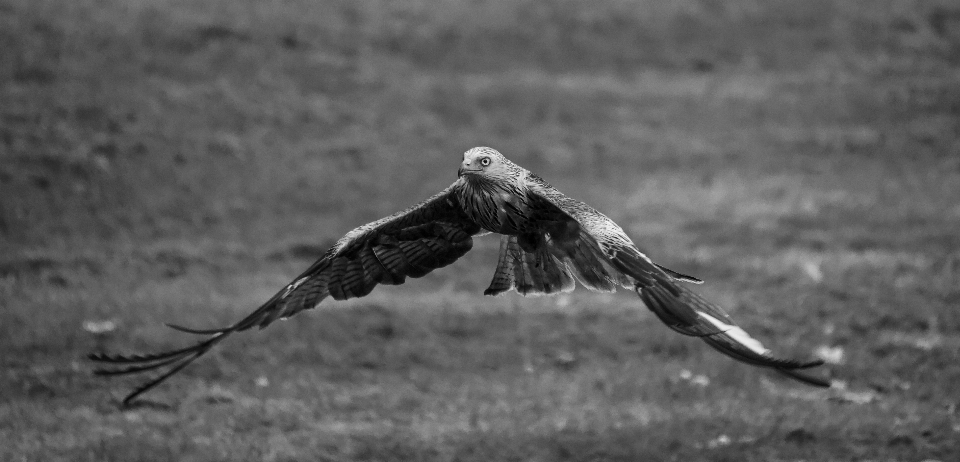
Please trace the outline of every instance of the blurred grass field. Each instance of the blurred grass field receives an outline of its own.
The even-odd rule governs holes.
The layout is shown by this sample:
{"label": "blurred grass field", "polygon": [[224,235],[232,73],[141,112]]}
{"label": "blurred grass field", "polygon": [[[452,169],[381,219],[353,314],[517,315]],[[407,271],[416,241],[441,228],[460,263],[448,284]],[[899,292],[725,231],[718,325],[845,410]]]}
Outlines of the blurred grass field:
{"label": "blurred grass field", "polygon": [[[960,9],[949,0],[700,0],[490,1],[260,0],[0,0],[0,461],[420,460],[947,461],[960,457]],[[150,351],[193,341],[162,326],[169,321],[197,327],[225,325],[252,311],[349,229],[417,202],[451,183],[464,149],[489,144],[567,193],[597,207],[622,225],[657,262],[707,280],[701,291],[723,304],[744,327],[776,350],[799,355],[826,350],[837,357],[824,369],[847,390],[816,391],[720,356],[701,342],[669,332],[631,294],[601,295],[582,291],[556,298],[482,297],[496,263],[496,238],[479,238],[474,251],[452,266],[400,287],[378,288],[369,298],[324,306],[258,333],[238,335],[127,410],[117,401],[135,382],[94,378],[83,354],[92,351]],[[117,331],[99,336],[83,330],[85,321],[115,321]]]}

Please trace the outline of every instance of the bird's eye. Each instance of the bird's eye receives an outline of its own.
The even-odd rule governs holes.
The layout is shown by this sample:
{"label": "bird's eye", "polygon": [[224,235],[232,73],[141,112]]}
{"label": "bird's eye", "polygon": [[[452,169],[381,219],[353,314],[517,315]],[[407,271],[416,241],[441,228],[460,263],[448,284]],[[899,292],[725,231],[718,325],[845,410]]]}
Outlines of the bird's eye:
{"label": "bird's eye", "polygon": [[484,157],[480,159],[480,162],[481,166],[486,167],[490,165],[491,161],[489,157]]}

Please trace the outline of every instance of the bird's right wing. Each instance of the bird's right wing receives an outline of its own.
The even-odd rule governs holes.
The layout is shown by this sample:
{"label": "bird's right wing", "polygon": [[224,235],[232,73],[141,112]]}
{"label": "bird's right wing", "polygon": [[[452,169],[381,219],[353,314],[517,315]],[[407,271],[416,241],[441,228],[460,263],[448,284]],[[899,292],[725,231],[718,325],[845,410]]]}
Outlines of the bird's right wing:
{"label": "bird's right wing", "polygon": [[117,375],[144,372],[170,366],[164,374],[143,384],[125,397],[124,404],[154,387],[196,359],[233,332],[242,331],[255,326],[263,328],[279,318],[287,318],[303,310],[312,308],[328,297],[340,300],[365,296],[378,284],[399,285],[408,277],[421,277],[433,270],[450,264],[472,249],[472,237],[482,229],[466,216],[454,191],[456,183],[442,192],[409,209],[357,228],[342,238],[316,262],[256,310],[233,325],[215,329],[195,329],[172,325],[173,329],[211,337],[190,347],[146,355],[124,355],[90,354],[90,360],[113,364],[116,368],[95,370],[98,375]]}

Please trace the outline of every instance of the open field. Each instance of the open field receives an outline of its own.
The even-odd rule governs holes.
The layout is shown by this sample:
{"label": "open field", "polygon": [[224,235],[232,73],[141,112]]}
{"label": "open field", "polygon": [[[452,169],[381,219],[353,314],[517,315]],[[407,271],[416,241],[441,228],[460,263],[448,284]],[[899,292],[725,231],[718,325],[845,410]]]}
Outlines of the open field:
{"label": "open field", "polygon": [[[414,1],[338,0],[0,0],[0,461],[464,460],[960,461],[960,8],[950,0],[774,0]],[[454,265],[402,286],[377,288],[368,298],[324,306],[257,333],[239,334],[127,410],[117,403],[135,382],[94,378],[83,355],[91,351],[150,351],[193,341],[163,326],[164,321],[199,327],[226,325],[254,309],[351,228],[408,206],[452,183],[464,149],[486,144],[617,220],[658,263],[707,280],[700,289],[776,352],[835,355],[825,370],[846,389],[816,391],[731,360],[662,326],[633,294],[575,293],[556,298],[482,297],[496,263],[496,238],[480,238],[473,251]],[[115,321],[116,332],[94,336],[84,322]]]}

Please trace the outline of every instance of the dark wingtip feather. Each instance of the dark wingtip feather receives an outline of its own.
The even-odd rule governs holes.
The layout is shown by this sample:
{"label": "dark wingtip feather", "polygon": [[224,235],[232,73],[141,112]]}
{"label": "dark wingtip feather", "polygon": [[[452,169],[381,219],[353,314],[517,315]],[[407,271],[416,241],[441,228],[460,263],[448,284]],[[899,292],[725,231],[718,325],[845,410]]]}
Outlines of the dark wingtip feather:
{"label": "dark wingtip feather", "polygon": [[677,280],[689,283],[698,284],[702,284],[704,281],[696,277],[684,274],[670,269],[655,263],[654,264],[655,266],[663,271],[673,278]]}
{"label": "dark wingtip feather", "polygon": [[197,329],[191,328],[169,323],[164,324],[170,328],[179,331],[192,334],[203,335],[209,335],[222,334],[231,328]]}
{"label": "dark wingtip feather", "polygon": [[825,361],[819,358],[816,358],[802,363],[794,369],[805,369],[812,368],[824,365]]}
{"label": "dark wingtip feather", "polygon": [[100,376],[113,376],[139,373],[163,368],[169,366],[173,366],[161,375],[140,385],[124,398],[123,405],[128,407],[133,399],[155,387],[180,370],[204,354],[214,345],[223,339],[228,332],[217,332],[212,337],[188,347],[155,354],[141,355],[112,355],[100,353],[92,353],[87,356],[90,360],[105,363],[121,365],[114,368],[106,368],[94,369],[93,374]]}
{"label": "dark wingtip feather", "polygon": [[164,359],[168,357],[164,355],[169,352],[165,352],[154,355],[122,355],[118,354],[114,355],[99,353],[88,354],[87,358],[95,362],[116,363],[141,363]]}
{"label": "dark wingtip feather", "polygon": [[[828,388],[832,386],[832,384],[830,380],[796,371],[798,370],[783,369],[777,368],[777,372],[788,376],[803,383],[810,385],[824,388]],[[814,367],[813,365],[808,367]]]}
{"label": "dark wingtip feather", "polygon": [[783,358],[779,358],[771,355],[768,351],[762,354],[754,351],[744,346],[730,338],[724,334],[719,334],[714,336],[708,336],[702,338],[708,345],[732,358],[742,362],[761,367],[766,367],[778,369],[791,370],[809,369],[823,364],[823,360],[800,360]]}
{"label": "dark wingtip feather", "polygon": [[204,353],[209,347],[201,349],[192,356],[187,358],[163,374],[139,386],[130,393],[123,399],[122,404],[125,407],[130,407],[134,399],[138,396],[152,389],[188,365]]}
{"label": "dark wingtip feather", "polygon": [[103,376],[123,375],[137,373],[160,368],[178,361],[182,359],[182,356],[178,356],[154,363],[120,367],[113,369],[105,369],[107,368],[96,369],[93,371],[94,375]]}
{"label": "dark wingtip feather", "polygon": [[143,363],[159,361],[193,352],[205,345],[220,337],[222,335],[217,335],[209,339],[191,346],[173,350],[150,354],[136,355],[112,355],[100,353],[93,353],[88,355],[89,359],[96,362],[117,363]]}

